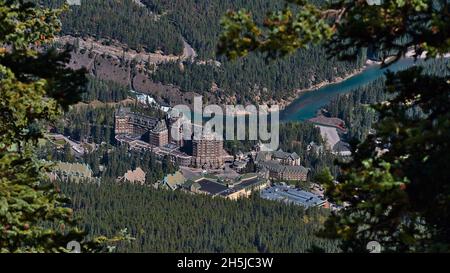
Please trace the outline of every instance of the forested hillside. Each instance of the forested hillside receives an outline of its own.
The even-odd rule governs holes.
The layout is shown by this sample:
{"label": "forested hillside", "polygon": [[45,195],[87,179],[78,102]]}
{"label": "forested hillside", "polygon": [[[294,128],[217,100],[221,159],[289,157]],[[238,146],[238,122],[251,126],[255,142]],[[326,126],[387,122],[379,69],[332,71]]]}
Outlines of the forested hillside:
{"label": "forested hillside", "polygon": [[[133,49],[140,50],[144,49],[153,52],[157,50],[161,50],[166,54],[181,54],[183,47],[183,43],[178,31],[167,16],[162,16],[136,4],[133,0],[108,1],[102,0],[81,0],[81,6],[71,6],[69,11],[62,16],[62,34],[68,35],[81,36],[91,35],[98,38],[113,39],[125,44]],[[34,0],[47,6],[56,7],[62,6],[66,1],[64,0]]]}
{"label": "forested hillside", "polygon": [[90,184],[62,183],[61,190],[71,198],[76,214],[82,219],[82,224],[91,235],[101,235],[112,236],[125,227],[136,240],[129,243],[124,243],[118,246],[117,252],[266,252],[307,252],[315,245],[321,247],[328,252],[338,252],[336,242],[317,238],[314,234],[320,227],[326,216],[325,212],[312,209],[306,212],[300,207],[264,200],[258,198],[233,201],[217,198],[155,189],[143,186],[103,182],[102,185]]}
{"label": "forested hillside", "polygon": [[[155,74],[149,75],[153,81],[179,86],[183,92],[195,92],[200,94],[213,93],[218,103],[259,103],[286,100],[295,95],[294,90],[308,88],[315,84],[326,81],[330,81],[351,73],[363,65],[365,58],[365,52],[361,52],[357,62],[339,62],[335,59],[326,60],[325,50],[321,47],[313,47],[306,50],[301,50],[295,54],[284,59],[267,62],[260,56],[251,56],[247,59],[230,62],[215,54],[220,30],[220,18],[230,8],[245,8],[262,17],[266,12],[285,4],[285,0],[212,0],[206,1],[184,0],[142,0],[144,7],[131,0],[106,1],[94,0],[88,1],[82,0],[81,6],[71,6],[70,11],[64,14],[62,20],[62,34],[89,36],[105,39],[114,39],[126,44],[132,49],[154,51],[161,48],[165,53],[182,53],[182,39],[186,40],[194,49],[198,55],[197,61],[193,63],[185,62],[183,66],[176,62],[160,65]],[[65,0],[42,0],[43,4],[55,6],[62,4]],[[312,1],[319,4],[323,1]]]}
{"label": "forested hillside", "polygon": [[[337,77],[348,74],[361,67],[365,58],[360,58],[356,63],[344,62],[339,62],[335,59],[327,60],[325,50],[319,46],[306,50],[302,50],[287,58],[266,63],[261,56],[250,56],[244,60],[230,62],[218,57],[221,64],[218,68],[213,63],[200,68],[198,65],[187,64],[181,72],[177,64],[167,64],[160,67],[156,74],[152,76],[153,80],[165,83],[172,83],[181,87],[184,91],[209,92],[214,83],[224,92],[216,91],[217,96],[230,96],[235,98],[232,102],[242,103],[251,102],[266,102],[272,100],[278,101],[293,96],[293,90],[307,88],[322,81],[330,81]],[[142,0],[155,12],[169,11],[167,15],[175,22],[180,32],[197,51],[200,57],[204,59],[217,59],[215,54],[219,34],[221,30],[220,19],[228,9],[235,9],[244,8],[251,11],[261,21],[264,14],[271,10],[281,7],[288,2],[281,0],[239,0],[235,1],[225,0],[198,1],[193,0]],[[311,2],[321,4],[323,0],[316,0]],[[195,13],[199,16],[191,16]],[[360,56],[364,56],[363,51]]]}
{"label": "forested hillside", "polygon": [[86,92],[82,96],[83,102],[91,102],[97,100],[103,102],[118,102],[127,99],[129,95],[131,95],[128,88],[120,85],[114,82],[110,81],[101,80],[94,77],[89,77]]}
{"label": "forested hillside", "polygon": [[[186,64],[182,71],[177,64],[165,64],[152,77],[153,81],[158,81],[168,84],[172,83],[181,87],[183,91],[209,92],[214,83],[225,92],[216,92],[217,97],[224,96],[236,97],[236,103],[277,101],[293,96],[293,89],[303,89],[324,81],[331,81],[335,78],[352,72],[363,65],[364,59],[363,51],[357,62],[339,62],[335,59],[327,60],[325,51],[321,46],[299,51],[287,58],[266,63],[263,56],[256,56],[252,55],[245,59],[232,62],[217,57],[215,53],[220,31],[220,19],[227,10],[244,8],[251,11],[261,21],[264,14],[287,3],[283,0],[246,0],[228,1],[218,0],[206,1],[184,0],[142,0],[155,12],[171,11],[166,14],[174,21],[182,34],[191,45],[197,50],[200,57],[204,59],[217,59],[222,64],[218,67],[212,63],[203,67],[193,64]],[[319,4],[325,1],[310,1]],[[199,14],[193,17],[192,14]]]}
{"label": "forested hillside", "polygon": [[[152,12],[159,14],[165,14],[176,26],[181,34],[188,40],[195,49],[199,51],[199,56],[205,59],[214,58],[219,34],[221,31],[220,20],[227,10],[244,8],[252,12],[258,19],[261,22],[265,14],[270,11],[284,6],[287,2],[283,0],[205,0],[201,1],[195,0],[141,0]],[[325,2],[324,0],[311,0],[310,2],[317,4],[321,4]]]}
{"label": "forested hillside", "polygon": [[387,99],[387,95],[384,91],[384,78],[379,78],[379,79],[360,87],[347,94],[341,95],[338,96],[334,99],[325,107],[333,117],[338,117],[345,121],[349,128],[347,137],[350,139],[354,138],[360,141],[364,140],[377,119],[377,113],[372,107],[372,105],[383,101]]}
{"label": "forested hillside", "polygon": [[[385,93],[385,78],[383,77],[358,88],[346,94],[338,96],[329,103],[325,108],[329,111],[332,116],[342,118],[349,126],[348,138],[350,139],[354,138],[360,141],[364,140],[372,127],[378,120],[378,116],[376,112],[373,108],[373,105],[387,100],[393,96]],[[426,61],[420,60],[416,64],[424,67],[426,73],[433,75],[448,75],[450,72],[448,68],[449,63],[449,59],[439,59]]]}
{"label": "forested hillside", "polygon": [[[325,59],[325,52],[323,48],[316,47],[308,50],[299,51],[295,55],[267,63],[259,56],[249,56],[248,58],[232,62],[228,61],[223,61],[220,66],[213,64],[200,65],[187,63],[182,68],[176,63],[169,63],[161,65],[157,71],[151,76],[154,81],[180,86],[182,90],[202,93],[214,91],[217,97],[235,97],[235,102],[243,104],[247,102],[261,102],[285,100],[295,95],[295,89],[304,89],[325,81],[333,81],[336,77],[350,74],[363,65],[363,58],[356,63],[342,62]],[[213,84],[218,85],[218,90],[214,90]]]}

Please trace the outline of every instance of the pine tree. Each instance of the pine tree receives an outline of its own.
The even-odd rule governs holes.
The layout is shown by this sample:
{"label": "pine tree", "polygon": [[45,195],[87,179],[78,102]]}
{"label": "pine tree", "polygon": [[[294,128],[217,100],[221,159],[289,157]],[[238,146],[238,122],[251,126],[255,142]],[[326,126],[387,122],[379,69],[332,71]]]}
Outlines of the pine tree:
{"label": "pine tree", "polygon": [[[351,162],[341,165],[342,174],[336,183],[327,175],[322,176],[327,186],[327,194],[330,200],[346,206],[343,210],[327,219],[324,236],[342,239],[342,250],[352,252],[366,251],[367,242],[374,240],[382,244],[384,251],[450,251],[450,185],[449,161],[445,159],[450,152],[450,116],[449,109],[450,79],[448,72],[440,75],[432,74],[418,66],[395,73],[387,73],[385,93],[389,98],[385,102],[372,106],[379,113],[379,122],[375,125],[376,133],[358,145]],[[450,3],[445,0],[386,0],[376,6],[364,1],[331,1],[323,6],[315,6],[304,0],[287,0],[300,7],[294,10],[288,5],[282,10],[271,13],[265,18],[262,27],[248,11],[230,11],[223,20],[224,31],[218,50],[231,58],[249,55],[252,51],[263,53],[270,59],[285,56],[299,49],[324,42],[330,56],[338,56],[341,60],[355,59],[359,52],[368,48],[377,53],[385,67],[404,57],[411,49],[415,58],[424,53],[429,58],[437,58],[442,54],[450,53]]]}
{"label": "pine tree", "polygon": [[78,100],[84,78],[84,71],[73,71],[65,67],[69,57],[69,51],[60,53],[52,50],[42,52],[35,50],[36,46],[42,46],[49,42],[62,27],[57,19],[61,11],[37,8],[32,4],[13,0],[0,0],[0,151],[0,225],[2,229],[0,233],[0,252],[67,252],[66,246],[68,242],[75,240],[82,243],[84,251],[97,249],[98,245],[92,242],[84,241],[84,233],[75,226],[72,209],[67,206],[69,201],[51,184],[45,183],[46,177],[45,173],[51,167],[36,159],[35,148],[39,139],[43,137],[44,131],[41,127],[47,122],[56,121],[62,109]]}

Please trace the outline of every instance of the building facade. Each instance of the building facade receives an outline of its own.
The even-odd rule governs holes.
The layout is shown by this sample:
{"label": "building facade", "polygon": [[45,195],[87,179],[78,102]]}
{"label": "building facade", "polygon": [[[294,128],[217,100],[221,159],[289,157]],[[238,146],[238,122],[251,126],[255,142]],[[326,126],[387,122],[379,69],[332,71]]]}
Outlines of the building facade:
{"label": "building facade", "polygon": [[195,167],[200,168],[204,167],[209,168],[220,168],[224,163],[224,159],[223,140],[216,139],[218,138],[212,134],[204,134],[198,139],[192,140],[192,163]]}
{"label": "building facade", "polygon": [[309,173],[309,169],[302,166],[297,166],[283,165],[276,161],[273,160],[269,161],[258,162],[258,167],[269,172],[269,178],[276,180],[299,181],[306,181]]}
{"label": "building facade", "polygon": [[164,121],[160,120],[157,124],[149,133],[149,143],[154,146],[159,147],[161,147],[168,144],[169,142],[169,133],[166,125]]}
{"label": "building facade", "polygon": [[131,112],[130,108],[120,107],[115,113],[115,134],[118,135],[142,136],[154,128],[157,124],[159,120],[156,118],[143,115],[137,113]]}
{"label": "building facade", "polygon": [[281,150],[276,151],[271,154],[272,159],[277,161],[284,165],[295,166],[300,166],[300,158],[297,153],[294,152],[292,153],[285,152],[280,149]]}
{"label": "building facade", "polygon": [[268,172],[271,179],[276,180],[299,181],[306,181],[308,176],[309,170],[301,165],[300,158],[296,153],[290,153],[280,150],[273,152],[258,152],[255,158],[255,162],[257,166],[260,170],[264,170]]}
{"label": "building facade", "polygon": [[170,143],[181,147],[184,146],[183,137],[183,126],[184,122],[183,117],[181,114],[177,117],[170,117],[169,120],[169,141]]}
{"label": "building facade", "polygon": [[[199,168],[221,168],[226,160],[233,160],[233,157],[227,154],[223,148],[223,140],[216,137],[212,134],[204,133],[200,139],[195,139],[191,141],[184,141],[183,136],[184,130],[192,131],[192,128],[187,128],[184,126],[194,126],[181,115],[175,117],[171,117],[166,120],[147,116],[131,112],[129,108],[119,108],[115,114],[115,138],[118,143],[127,143],[131,149],[143,151],[149,151],[153,153],[160,159],[169,156],[173,163],[183,166],[191,166]],[[181,151],[192,149],[192,153],[188,154]],[[202,125],[195,128],[203,130]]]}
{"label": "building facade", "polygon": [[284,151],[280,149],[280,150],[272,152],[267,152],[263,151],[257,152],[255,160],[256,162],[269,161],[271,160],[276,161],[283,165],[294,166],[300,166],[301,162],[300,158],[297,153],[293,152],[293,153],[284,152]]}

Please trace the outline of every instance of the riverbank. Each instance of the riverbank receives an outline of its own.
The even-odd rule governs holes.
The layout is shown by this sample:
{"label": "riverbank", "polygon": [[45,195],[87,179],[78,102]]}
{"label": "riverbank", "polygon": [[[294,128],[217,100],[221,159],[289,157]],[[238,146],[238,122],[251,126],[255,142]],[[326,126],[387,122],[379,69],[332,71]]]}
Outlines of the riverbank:
{"label": "riverbank", "polygon": [[359,74],[364,72],[364,71],[372,66],[378,65],[378,63],[368,60],[367,60],[365,65],[360,68],[355,70],[350,73],[345,75],[342,77],[337,77],[334,79],[330,81],[327,80],[316,84],[310,87],[302,89],[298,89],[294,90],[294,94],[287,99],[274,103],[278,105],[280,110],[280,111],[285,109],[285,108],[291,104],[301,95],[305,93],[313,91],[331,85],[338,84],[351,78],[358,75]]}
{"label": "riverbank", "polygon": [[314,90],[314,92],[302,92],[293,102],[286,106],[280,115],[280,119],[284,121],[300,121],[309,119],[315,116],[317,112],[317,110],[326,105],[340,94],[344,94],[356,89],[384,76],[386,71],[389,70],[393,72],[399,71],[415,65],[414,59],[410,58],[404,58],[386,68],[382,68],[379,64],[373,63],[369,63],[364,67],[362,67],[360,73],[353,73],[345,79],[333,84],[326,84],[320,88]]}
{"label": "riverbank", "polygon": [[[351,72],[351,73],[345,75],[341,77],[337,77],[330,81],[324,81],[303,89],[295,89],[293,93],[289,98],[282,100],[272,101],[274,100],[262,102],[260,100],[258,104],[264,104],[273,106],[267,110],[270,112],[275,111],[282,111],[291,104],[299,98],[302,94],[306,93],[337,84],[338,84],[347,80],[362,73],[367,69],[372,67],[378,65],[378,63],[368,60],[367,60],[364,66]],[[242,116],[248,115],[252,114],[244,109],[237,109],[231,113],[227,113],[227,115]],[[279,107],[277,109],[273,108],[274,104]]]}

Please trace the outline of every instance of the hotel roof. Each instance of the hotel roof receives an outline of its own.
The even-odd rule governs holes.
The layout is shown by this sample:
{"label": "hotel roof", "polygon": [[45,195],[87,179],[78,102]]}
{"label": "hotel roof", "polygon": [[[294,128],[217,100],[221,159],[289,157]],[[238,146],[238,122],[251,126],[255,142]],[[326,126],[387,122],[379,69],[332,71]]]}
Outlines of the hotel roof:
{"label": "hotel roof", "polygon": [[134,183],[137,182],[143,184],[145,181],[146,173],[139,167],[138,167],[134,170],[129,170],[124,174],[123,179],[130,182]]}
{"label": "hotel roof", "polygon": [[228,187],[222,184],[218,183],[206,178],[202,178],[204,179],[196,180],[195,183],[199,184],[200,187],[199,190],[202,191],[206,192],[212,195],[215,195],[220,193],[228,189]]}
{"label": "hotel roof", "polygon": [[75,163],[62,162],[58,162],[53,168],[53,171],[58,171],[66,173],[67,175],[71,175],[83,177],[88,177],[92,176],[92,171],[89,166],[89,165],[85,164]]}
{"label": "hotel roof", "polygon": [[214,196],[214,195],[227,196],[240,190],[249,188],[254,186],[258,186],[267,181],[267,180],[263,179],[259,177],[255,174],[251,176],[245,177],[241,177],[239,181],[229,187],[229,186],[222,184],[218,182],[214,179],[205,177],[201,177],[196,179],[191,182],[186,183],[185,186],[189,187],[191,185],[196,185],[196,189],[207,193]]}
{"label": "hotel roof", "polygon": [[159,120],[155,127],[150,131],[156,133],[157,133],[161,132],[166,131],[168,130],[166,125],[164,121],[163,120]]}
{"label": "hotel roof", "polygon": [[307,120],[315,124],[321,125],[334,127],[341,130],[345,131],[347,130],[346,127],[345,122],[341,119],[334,117],[327,117],[323,115],[319,115],[319,116]]}
{"label": "hotel roof", "polygon": [[284,152],[284,151],[280,149],[280,150],[273,152],[273,157],[276,158],[282,159],[286,159],[290,158],[294,160],[299,159],[299,157],[297,153],[292,153]]}
{"label": "hotel roof", "polygon": [[180,186],[184,184],[186,180],[182,173],[180,171],[176,172],[177,173],[167,175],[164,179],[164,183],[166,183],[171,189],[175,189]]}
{"label": "hotel roof", "polygon": [[271,171],[277,172],[294,173],[308,173],[309,169],[302,166],[295,166],[283,165],[279,162],[275,160],[268,160],[270,161],[266,161],[258,162],[258,163],[261,167],[265,167],[267,169]]}
{"label": "hotel roof", "polygon": [[306,208],[321,206],[326,202],[322,199],[319,196],[309,192],[287,186],[277,186],[279,185],[266,189],[261,193],[261,197],[265,199],[290,203],[303,206]]}

